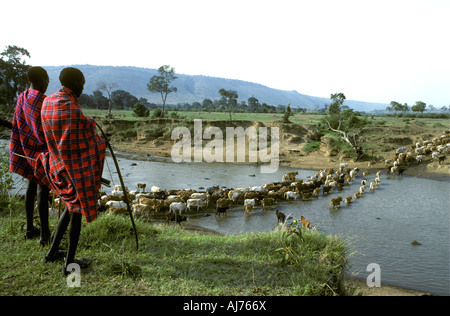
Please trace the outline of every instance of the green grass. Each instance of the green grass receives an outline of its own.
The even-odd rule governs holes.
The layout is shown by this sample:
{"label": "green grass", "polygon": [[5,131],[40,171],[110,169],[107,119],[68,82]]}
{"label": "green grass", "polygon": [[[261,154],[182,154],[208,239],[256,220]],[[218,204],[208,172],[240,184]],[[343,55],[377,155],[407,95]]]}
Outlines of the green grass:
{"label": "green grass", "polygon": [[[201,119],[207,121],[216,121],[220,120],[227,121],[229,120],[229,114],[225,112],[188,111],[168,111],[167,117],[170,118],[172,113],[176,113],[179,119],[191,121],[195,119]],[[283,119],[283,114],[275,113],[232,113],[232,120],[246,120],[263,122],[280,121]],[[289,119],[292,123],[303,124],[315,124],[319,122],[321,118],[321,115],[313,114],[294,114]],[[145,118],[140,118],[135,116],[132,110],[112,110],[112,114],[115,119],[131,120],[136,121],[143,121],[150,120],[152,116]],[[86,115],[100,117],[104,118],[108,113],[109,111],[92,109],[84,109],[83,111]]]}
{"label": "green grass", "polygon": [[[48,249],[40,246],[37,239],[23,240],[24,231],[20,228],[25,221],[23,212],[15,211],[11,218],[9,211],[0,211],[0,250],[1,254],[0,295],[183,295],[208,295],[274,295],[336,295],[347,294],[349,290],[343,287],[343,273],[346,260],[344,243],[339,238],[325,235],[316,231],[303,231],[303,241],[289,239],[285,233],[277,232],[225,236],[200,234],[177,227],[158,224],[147,224],[137,219],[140,249],[136,252],[130,221],[127,217],[103,215],[91,224],[83,223],[81,236],[76,258],[87,257],[93,260],[92,266],[82,271],[80,288],[68,288],[66,279],[60,272],[63,262],[44,263],[43,259]],[[296,254],[286,261],[284,249]],[[51,225],[56,225],[56,218],[52,218]]]}

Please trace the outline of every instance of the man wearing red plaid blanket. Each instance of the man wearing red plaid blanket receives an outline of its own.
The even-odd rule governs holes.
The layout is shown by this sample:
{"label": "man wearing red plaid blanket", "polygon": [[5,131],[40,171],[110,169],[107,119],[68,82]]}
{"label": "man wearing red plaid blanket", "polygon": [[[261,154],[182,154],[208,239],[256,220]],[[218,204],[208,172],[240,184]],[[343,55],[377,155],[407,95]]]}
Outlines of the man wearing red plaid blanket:
{"label": "man wearing red plaid blanket", "polygon": [[48,151],[38,156],[35,174],[40,180],[48,185],[62,200],[66,204],[66,209],[59,220],[52,245],[46,257],[46,261],[53,261],[57,259],[60,242],[70,223],[69,244],[64,270],[71,263],[78,263],[83,267],[83,262],[74,259],[81,228],[81,219],[83,214],[87,223],[97,219],[97,204],[105,155],[106,142],[96,134],[96,122],[91,118],[83,115],[78,100],[83,90],[85,82],[84,76],[80,70],[70,67],[62,70],[60,74],[60,79],[62,86],[59,91],[51,95],[44,100],[41,113],[42,125],[47,143]]}
{"label": "man wearing red plaid blanket", "polygon": [[[30,88],[21,93],[18,98],[16,108],[11,127],[12,128],[10,140],[10,156],[9,171],[16,173],[29,180],[28,186],[25,197],[26,221],[27,228],[25,238],[30,239],[40,235],[40,242],[43,246],[47,244],[50,238],[50,234],[48,220],[48,203],[49,189],[34,176],[34,161],[39,154],[47,150],[47,147],[41,123],[41,108],[49,82],[49,77],[45,69],[41,67],[31,67],[27,73],[28,80],[30,81]],[[41,231],[33,225],[33,216],[36,193],[37,197]]]}

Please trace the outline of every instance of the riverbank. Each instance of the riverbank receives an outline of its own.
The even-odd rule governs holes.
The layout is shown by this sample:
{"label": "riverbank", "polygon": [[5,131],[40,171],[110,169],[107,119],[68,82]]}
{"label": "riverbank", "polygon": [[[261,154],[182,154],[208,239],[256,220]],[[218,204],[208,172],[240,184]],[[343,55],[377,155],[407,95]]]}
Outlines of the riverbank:
{"label": "riverbank", "polygon": [[[368,170],[374,174],[379,170],[385,173],[386,167],[380,163],[368,166],[368,162],[356,162],[347,160],[341,161],[324,157],[321,153],[313,153],[306,156],[297,156],[293,154],[286,155],[280,165],[296,169],[300,169],[315,170],[337,168],[342,163],[347,163],[350,167],[362,170]],[[132,143],[127,143],[117,142],[113,144],[115,149],[119,154],[117,155],[130,159],[174,163],[170,155],[173,143],[169,142],[168,143],[157,147],[137,145]],[[407,175],[441,181],[450,181],[450,163],[448,162],[441,164],[430,159],[420,164],[409,165],[403,175]]]}
{"label": "riverbank", "polygon": [[355,290],[354,295],[359,296],[433,296],[432,294],[412,289],[408,289],[403,287],[383,284],[379,287],[368,287],[366,281],[361,279],[353,278],[346,278],[346,285],[354,288]]}
{"label": "riverbank", "polygon": [[[314,124],[305,124],[283,123],[276,121],[269,122],[247,121],[211,121],[203,122],[202,129],[213,127],[220,129],[225,140],[227,127],[242,127],[246,129],[252,127],[257,131],[262,127],[271,128],[275,127],[279,129],[279,165],[293,168],[314,170],[338,168],[340,164],[345,163],[350,167],[357,167],[362,170],[385,171],[387,167],[385,163],[386,159],[393,159],[398,148],[403,147],[414,154],[416,143],[439,138],[443,135],[449,135],[448,127],[438,123],[425,123],[415,120],[406,123],[399,120],[396,124],[385,126],[375,125],[365,130],[361,136],[367,149],[371,154],[362,161],[354,161],[351,154],[342,142],[332,135],[319,135]],[[171,140],[171,132],[177,127],[185,127],[190,131],[195,128],[193,122],[163,119],[132,123],[118,120],[106,120],[101,123],[109,133],[115,148],[120,151],[145,156],[151,158],[155,161],[171,161],[172,151],[178,140]],[[425,157],[421,163],[413,161],[404,166],[406,175],[422,177],[439,180],[448,180],[450,176],[450,159],[446,159],[440,163],[430,155]],[[224,161],[228,161],[225,156],[225,149],[237,153],[237,144],[232,148],[227,148],[224,141]],[[245,151],[245,163],[251,163],[248,154],[248,142]],[[202,148],[208,144],[210,140],[202,139]],[[237,163],[236,156],[232,163]]]}

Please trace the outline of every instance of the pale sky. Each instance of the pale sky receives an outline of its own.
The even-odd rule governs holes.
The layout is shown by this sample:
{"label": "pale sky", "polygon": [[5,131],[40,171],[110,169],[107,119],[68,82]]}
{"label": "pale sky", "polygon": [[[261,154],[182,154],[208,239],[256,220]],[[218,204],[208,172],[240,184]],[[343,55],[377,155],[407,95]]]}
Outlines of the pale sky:
{"label": "pale sky", "polygon": [[168,63],[178,74],[203,75],[250,81],[283,90],[295,90],[303,94],[329,98],[331,93],[343,92],[349,100],[388,103],[395,101],[412,105],[419,100],[439,108],[450,104],[450,0],[278,0],[274,1],[256,0],[88,0],[67,1],[63,0],[32,0],[10,1],[1,0],[0,39],[0,51],[8,45],[16,45],[27,49],[31,55],[28,64],[39,66],[53,66],[83,64],[157,68]]}

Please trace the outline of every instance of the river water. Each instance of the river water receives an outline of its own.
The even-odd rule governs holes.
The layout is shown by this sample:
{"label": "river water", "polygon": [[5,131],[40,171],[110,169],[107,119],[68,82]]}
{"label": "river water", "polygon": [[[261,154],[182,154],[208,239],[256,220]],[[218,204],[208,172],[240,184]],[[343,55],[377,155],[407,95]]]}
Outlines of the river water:
{"label": "river water", "polygon": [[[368,265],[374,263],[380,266],[381,283],[400,286],[440,295],[450,295],[450,182],[433,180],[408,176],[389,178],[383,173],[380,187],[371,193],[368,189],[364,195],[349,206],[342,205],[340,209],[329,211],[330,198],[353,195],[359,189],[361,177],[349,187],[326,196],[321,195],[311,201],[292,201],[280,203],[274,208],[264,211],[257,207],[251,215],[245,215],[242,207],[232,208],[225,217],[205,216],[190,216],[188,222],[226,234],[273,231],[277,224],[275,208],[298,219],[302,214],[318,231],[339,236],[346,239],[349,255],[348,273],[365,280],[373,271],[367,271]],[[140,156],[120,156],[119,163],[126,186],[131,190],[136,189],[136,183],[146,183],[148,190],[152,185],[165,189],[201,189],[216,185],[229,188],[256,186],[266,183],[281,181],[282,174],[294,170],[299,172],[298,179],[306,179],[318,170],[303,170],[280,167],[276,173],[262,174],[258,166],[214,163],[173,163],[139,160]],[[120,184],[111,157],[107,157],[103,177],[112,180],[114,184]],[[422,245],[412,245],[412,240],[417,240]]]}
{"label": "river water", "polygon": [[[325,233],[341,236],[347,240],[350,257],[348,272],[359,278],[366,279],[374,271],[367,266],[372,263],[379,264],[381,283],[401,286],[439,295],[450,295],[450,182],[433,180],[407,176],[389,178],[383,173],[381,186],[372,193],[368,189],[364,195],[349,206],[342,205],[340,209],[329,211],[330,199],[339,195],[344,196],[353,195],[359,188],[362,176],[350,186],[341,191],[309,201],[292,201],[280,203],[274,208],[263,211],[257,207],[251,215],[245,215],[242,207],[231,208],[227,216],[190,216],[188,222],[226,234],[273,231],[277,224],[275,208],[298,219],[302,215],[310,221],[312,226]],[[299,172],[298,179],[306,179],[318,170],[302,170],[280,167],[276,173],[262,174],[258,166],[214,163],[185,163],[181,164],[145,161],[120,158],[121,171],[128,189],[135,189],[137,183],[146,183],[148,188],[154,185],[163,189],[201,189],[216,185],[229,188],[256,186],[272,182],[280,181],[284,173],[294,170]],[[114,175],[112,162],[108,160],[108,164]],[[422,245],[412,245],[412,240],[416,240]],[[104,177],[111,178],[106,175],[109,170],[105,166]]]}

